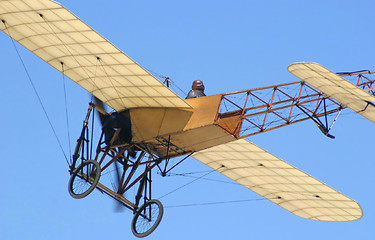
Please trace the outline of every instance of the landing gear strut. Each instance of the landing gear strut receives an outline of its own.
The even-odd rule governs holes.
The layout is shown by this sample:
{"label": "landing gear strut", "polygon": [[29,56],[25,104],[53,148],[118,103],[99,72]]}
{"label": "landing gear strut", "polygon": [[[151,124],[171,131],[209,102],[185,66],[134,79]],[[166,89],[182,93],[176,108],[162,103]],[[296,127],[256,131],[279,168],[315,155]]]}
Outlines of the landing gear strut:
{"label": "landing gear strut", "polygon": [[[99,138],[96,150],[93,146],[93,127],[94,123],[90,124],[90,118],[92,110],[96,105],[90,104],[88,112],[84,121],[83,127],[73,155],[73,160],[70,166],[70,179],[68,185],[68,189],[70,194],[73,198],[80,199],[89,195],[95,188],[114,199],[121,205],[131,210],[134,214],[131,226],[132,231],[135,236],[140,238],[145,237],[152,233],[158,227],[163,215],[163,207],[160,201],[152,199],[151,194],[151,170],[159,164],[162,160],[152,152],[148,150],[147,146],[119,141],[119,135],[121,128],[114,129],[114,133],[109,142],[105,137],[104,129]],[[123,194],[132,188],[138,188],[134,201],[127,199]],[[116,184],[110,184],[107,179],[115,174]],[[114,166],[115,171],[111,171],[111,166]]]}

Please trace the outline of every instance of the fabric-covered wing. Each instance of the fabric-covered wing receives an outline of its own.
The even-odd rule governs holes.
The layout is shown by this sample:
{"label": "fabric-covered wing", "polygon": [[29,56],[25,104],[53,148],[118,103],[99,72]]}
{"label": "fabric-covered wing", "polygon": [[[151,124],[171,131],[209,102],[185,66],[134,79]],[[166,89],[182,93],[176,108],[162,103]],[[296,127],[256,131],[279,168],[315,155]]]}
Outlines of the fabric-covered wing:
{"label": "fabric-covered wing", "polygon": [[305,81],[314,87],[318,89],[332,98],[336,100],[373,122],[375,122],[375,97],[364,91],[360,89],[343,78],[322,66],[316,63],[295,63],[288,66],[288,71],[302,80]]}
{"label": "fabric-covered wing", "polygon": [[144,107],[159,107],[192,108],[187,103],[104,38],[58,3],[47,0],[0,0],[0,29],[35,54],[101,100],[117,111],[131,108]]}
{"label": "fabric-covered wing", "polygon": [[196,159],[214,169],[233,180],[251,190],[266,198],[294,214],[301,217],[314,220],[329,221],[350,221],[359,219],[362,215],[362,210],[358,203],[287,163],[248,141],[244,139],[241,139],[236,141],[213,147],[196,153],[192,155]]}

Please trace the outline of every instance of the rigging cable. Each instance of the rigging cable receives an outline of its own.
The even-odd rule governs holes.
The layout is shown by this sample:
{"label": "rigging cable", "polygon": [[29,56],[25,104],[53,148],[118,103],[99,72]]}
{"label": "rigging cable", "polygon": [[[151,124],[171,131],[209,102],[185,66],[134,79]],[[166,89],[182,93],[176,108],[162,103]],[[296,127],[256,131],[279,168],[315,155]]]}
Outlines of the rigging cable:
{"label": "rigging cable", "polygon": [[68,141],[69,151],[69,155],[71,159],[72,154],[70,140],[71,140],[70,133],[70,129],[69,118],[68,111],[67,96],[65,80],[64,68],[64,64],[65,63],[61,62],[62,76],[63,87],[64,93],[65,111],[66,118],[67,132]]}
{"label": "rigging cable", "polygon": [[[107,78],[111,84],[113,88],[117,94],[118,95],[118,99],[121,101],[124,106],[126,106],[126,104],[125,104],[123,99],[120,95],[120,93],[118,89],[114,84],[113,81],[115,81],[108,73],[106,69],[105,65],[103,65],[103,62],[100,57],[97,57],[97,59],[99,62],[103,70],[106,75]],[[111,99],[114,100],[116,99]]]}
{"label": "rigging cable", "polygon": [[69,165],[69,162],[64,150],[55,130],[47,112],[35,86],[29,73],[23,60],[15,43],[13,39],[10,34],[9,30],[5,21],[6,20],[1,20],[4,25],[14,47],[19,58],[27,76],[32,87],[34,91],[45,115],[50,126],[54,135],[63,154],[68,165]]}
{"label": "rigging cable", "polygon": [[245,202],[262,201],[269,200],[265,198],[258,198],[256,199],[238,200],[226,201],[214,202],[198,203],[186,204],[176,205],[168,206],[164,206],[164,208],[173,208],[184,207],[201,206],[212,205],[225,204],[238,203]]}
{"label": "rigging cable", "polygon": [[196,181],[201,179],[210,174],[217,171],[221,168],[224,166],[222,166],[217,169],[214,169],[203,175],[202,176],[195,179],[175,189],[169,192],[158,198],[159,199],[163,198],[183,188],[191,184]]}
{"label": "rigging cable", "polygon": [[[97,85],[94,80],[90,75],[89,73],[89,69],[87,69],[82,65],[80,61],[78,61],[78,57],[74,55],[70,49],[69,48],[67,44],[63,41],[45,18],[43,14],[39,14],[39,16],[43,19],[50,29],[57,39],[61,42],[62,46],[64,46],[68,53],[63,57],[71,57],[79,66],[87,76],[87,79],[90,79],[96,90],[100,91],[101,94],[102,92],[103,99],[104,97],[107,101],[108,99],[105,94]],[[98,59],[98,57],[95,58]],[[91,91],[90,93],[92,93]]]}
{"label": "rigging cable", "polygon": [[[262,198],[251,199],[237,200],[222,201],[214,202],[198,203],[184,204],[176,205],[166,206],[163,208],[175,208],[184,207],[205,206],[210,205],[227,204],[236,203],[247,202],[262,201],[274,199],[279,199],[276,197],[274,198],[268,198],[270,199]],[[168,195],[192,183],[197,180],[201,179],[213,181],[217,181],[219,182],[231,184],[240,185],[240,184],[226,181],[222,181],[218,180],[204,178],[204,177],[213,172],[218,170],[214,170],[210,171],[205,171],[203,172],[208,172],[202,176],[199,177],[192,177],[196,179],[170,192],[159,198],[159,199]],[[193,176],[187,176],[191,174],[202,173],[200,172],[191,172],[193,173],[179,174],[174,174],[169,176],[180,176],[191,177]]]}
{"label": "rigging cable", "polygon": [[164,82],[168,81],[172,85],[178,89],[176,90],[178,90],[185,96],[188,94],[184,92],[175,82],[171,80],[171,78],[165,76],[157,73],[149,69],[144,69],[152,75],[156,77],[164,79]]}
{"label": "rigging cable", "polygon": [[222,183],[227,184],[238,185],[243,186],[237,183],[237,182],[221,180],[214,179],[208,178],[204,178],[192,176],[191,174],[196,174],[194,173],[170,173],[170,174],[166,176],[170,177],[177,176],[181,177],[194,178],[194,179],[199,178],[203,180],[209,181]]}

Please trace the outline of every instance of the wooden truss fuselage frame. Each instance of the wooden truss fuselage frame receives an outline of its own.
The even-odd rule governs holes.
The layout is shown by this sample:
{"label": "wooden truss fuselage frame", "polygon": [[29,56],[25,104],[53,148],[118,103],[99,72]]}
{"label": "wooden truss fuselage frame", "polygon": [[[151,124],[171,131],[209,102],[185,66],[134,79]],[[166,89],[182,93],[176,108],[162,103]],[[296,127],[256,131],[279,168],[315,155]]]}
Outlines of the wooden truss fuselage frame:
{"label": "wooden truss fuselage frame", "polygon": [[[294,82],[259,88],[223,94],[217,118],[217,124],[236,136],[236,138],[243,138],[279,128],[309,119],[315,120],[317,124],[323,124],[325,128],[330,128],[327,117],[338,113],[346,107],[303,81]],[[351,82],[361,89],[374,95],[374,85],[375,79],[369,79],[375,72],[362,71],[353,73],[344,73],[338,74],[343,77],[354,76],[355,78]],[[236,118],[238,123],[230,122]],[[333,121],[337,119],[336,115]],[[321,122],[320,118],[324,118]]]}

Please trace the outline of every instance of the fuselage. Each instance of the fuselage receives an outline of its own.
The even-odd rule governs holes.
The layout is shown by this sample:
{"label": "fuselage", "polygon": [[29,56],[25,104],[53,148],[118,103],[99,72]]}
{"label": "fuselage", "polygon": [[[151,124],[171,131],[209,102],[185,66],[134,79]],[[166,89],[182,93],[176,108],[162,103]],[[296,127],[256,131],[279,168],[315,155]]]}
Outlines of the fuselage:
{"label": "fuselage", "polygon": [[189,99],[184,100],[194,108],[190,109],[162,108],[143,108],[129,109],[132,126],[133,138],[133,142],[145,144],[151,148],[160,157],[167,155],[167,147],[169,147],[168,152],[169,156],[176,156],[205,149],[221,144],[236,140],[235,131],[241,126],[241,120],[238,116],[225,121],[218,119],[218,111],[220,106],[222,94]]}

